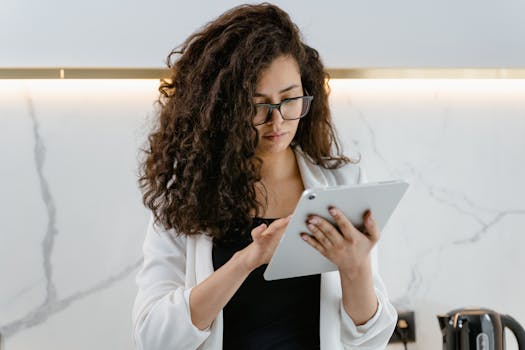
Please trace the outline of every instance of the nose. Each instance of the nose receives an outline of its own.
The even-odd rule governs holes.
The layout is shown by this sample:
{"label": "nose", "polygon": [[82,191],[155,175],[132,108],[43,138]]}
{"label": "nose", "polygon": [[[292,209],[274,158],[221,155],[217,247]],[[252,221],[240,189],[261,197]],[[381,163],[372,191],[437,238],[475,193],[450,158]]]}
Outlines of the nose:
{"label": "nose", "polygon": [[270,117],[267,123],[270,124],[276,123],[277,124],[281,123],[285,120],[282,117],[281,113],[278,108],[274,108],[272,109]]}

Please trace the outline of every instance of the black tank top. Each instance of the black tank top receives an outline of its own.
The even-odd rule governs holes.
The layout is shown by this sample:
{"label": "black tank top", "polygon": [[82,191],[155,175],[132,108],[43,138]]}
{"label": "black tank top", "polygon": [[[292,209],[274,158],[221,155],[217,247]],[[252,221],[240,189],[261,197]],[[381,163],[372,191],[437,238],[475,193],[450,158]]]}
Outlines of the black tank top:
{"label": "black tank top", "polygon": [[[267,281],[262,277],[267,265],[263,265],[252,272],[223,309],[224,330],[223,335],[223,350],[234,350],[238,349],[249,350],[311,350],[320,348],[319,331],[320,285],[320,275],[307,276],[273,281]],[[212,254],[214,269],[217,270],[231,258],[235,252],[244,248],[252,242],[250,231],[264,221],[268,226],[274,219],[255,218],[252,227],[243,234],[235,238],[235,243],[226,243],[214,241]]]}

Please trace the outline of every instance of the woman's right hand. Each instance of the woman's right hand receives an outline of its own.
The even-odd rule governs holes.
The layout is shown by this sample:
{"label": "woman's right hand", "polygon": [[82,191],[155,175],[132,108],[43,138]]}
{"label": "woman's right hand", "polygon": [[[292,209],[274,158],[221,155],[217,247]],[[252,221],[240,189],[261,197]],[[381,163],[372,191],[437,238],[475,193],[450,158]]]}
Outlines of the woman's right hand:
{"label": "woman's right hand", "polygon": [[269,262],[274,253],[277,246],[278,245],[292,215],[274,221],[268,226],[264,223],[258,226],[251,231],[253,242],[239,252],[242,257],[244,262],[249,270],[252,271],[258,267]]}

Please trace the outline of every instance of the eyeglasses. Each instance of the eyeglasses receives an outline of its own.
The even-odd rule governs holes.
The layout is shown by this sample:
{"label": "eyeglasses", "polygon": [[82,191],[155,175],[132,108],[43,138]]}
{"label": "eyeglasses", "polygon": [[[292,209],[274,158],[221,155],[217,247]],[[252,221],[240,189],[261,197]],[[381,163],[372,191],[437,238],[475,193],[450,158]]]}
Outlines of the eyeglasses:
{"label": "eyeglasses", "polygon": [[261,103],[255,104],[256,109],[256,113],[253,119],[254,126],[265,124],[271,120],[273,110],[276,109],[280,112],[281,116],[284,120],[293,120],[302,118],[307,115],[310,107],[313,96],[298,96],[300,97],[288,98],[283,100],[277,104]]}

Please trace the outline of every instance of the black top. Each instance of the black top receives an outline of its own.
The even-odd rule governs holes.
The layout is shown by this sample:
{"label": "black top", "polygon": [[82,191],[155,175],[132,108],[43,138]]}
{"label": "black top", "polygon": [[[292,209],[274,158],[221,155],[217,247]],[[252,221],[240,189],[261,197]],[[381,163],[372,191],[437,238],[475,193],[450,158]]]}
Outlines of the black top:
{"label": "black top", "polygon": [[[262,277],[267,265],[263,265],[252,272],[223,309],[224,330],[223,335],[223,350],[230,350],[238,349],[249,350],[277,349],[282,350],[311,350],[320,348],[319,331],[320,285],[320,275],[308,276],[272,281],[267,281]],[[268,225],[275,219],[254,218],[252,227],[236,239],[234,243],[214,242],[212,251],[214,269],[217,270],[231,258],[235,252],[244,248],[252,242],[251,230],[264,222]]]}

